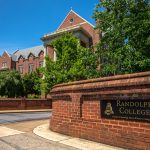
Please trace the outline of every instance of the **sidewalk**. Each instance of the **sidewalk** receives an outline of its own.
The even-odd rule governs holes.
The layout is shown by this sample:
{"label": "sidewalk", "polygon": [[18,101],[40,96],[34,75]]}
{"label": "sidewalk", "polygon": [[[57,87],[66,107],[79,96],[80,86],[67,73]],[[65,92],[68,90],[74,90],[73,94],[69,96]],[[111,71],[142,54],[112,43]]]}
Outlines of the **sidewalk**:
{"label": "sidewalk", "polygon": [[22,122],[10,124],[8,124],[4,126],[1,125],[0,128],[3,132],[3,135],[0,131],[0,150],[80,150],[78,149],[55,142],[45,139],[36,135],[32,132],[34,128],[44,123],[44,124],[48,124],[49,120],[48,118],[48,120],[44,120],[32,121]]}
{"label": "sidewalk", "polygon": [[48,129],[49,123],[49,119],[45,120],[31,121],[15,123],[11,124],[3,125],[0,126],[0,130],[4,133],[0,132],[0,150],[124,150],[120,148],[107,145],[86,140],[67,136],[53,132]]}
{"label": "sidewalk", "polygon": [[78,149],[85,150],[123,150],[122,148],[118,148],[118,147],[111,146],[104,144],[91,141],[83,139],[72,137],[64,135],[54,132],[53,132],[49,130],[49,124],[44,124],[42,125],[41,125],[37,127],[33,130],[34,133],[39,136],[52,141],[62,144],[73,147]]}

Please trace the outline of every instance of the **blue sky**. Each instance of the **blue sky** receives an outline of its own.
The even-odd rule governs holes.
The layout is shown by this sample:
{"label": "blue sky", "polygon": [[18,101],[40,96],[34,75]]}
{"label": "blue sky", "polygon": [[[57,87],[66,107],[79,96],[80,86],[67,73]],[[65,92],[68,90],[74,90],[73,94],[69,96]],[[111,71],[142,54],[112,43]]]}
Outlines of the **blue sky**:
{"label": "blue sky", "polygon": [[0,55],[2,54],[4,50],[6,50],[10,53],[12,53],[17,49],[21,49],[39,45],[43,42],[39,39],[46,33],[47,33],[55,31],[61,23],[70,10],[71,7],[76,12],[91,23],[95,25],[95,22],[93,18],[92,20],[92,16],[95,6],[99,1],[100,0],[0,0]]}

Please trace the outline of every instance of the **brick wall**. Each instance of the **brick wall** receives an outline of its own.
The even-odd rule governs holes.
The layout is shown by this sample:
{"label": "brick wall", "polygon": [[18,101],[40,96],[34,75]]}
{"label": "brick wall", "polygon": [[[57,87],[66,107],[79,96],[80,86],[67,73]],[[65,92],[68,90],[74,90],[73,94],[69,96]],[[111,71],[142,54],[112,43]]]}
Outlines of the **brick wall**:
{"label": "brick wall", "polygon": [[34,55],[29,55],[28,59],[24,59],[23,57],[20,57],[16,63],[16,70],[19,71],[19,66],[22,65],[23,67],[23,74],[28,74],[29,72],[29,64],[33,64],[33,71],[34,71],[38,68],[40,67],[40,62],[43,62],[44,60],[44,52],[42,51],[40,52],[38,57],[32,56]]}
{"label": "brick wall", "polygon": [[48,57],[52,60],[54,60],[54,48],[50,46],[47,46],[47,53]]}
{"label": "brick wall", "polygon": [[51,109],[52,107],[52,103],[51,99],[22,99],[16,98],[18,99],[8,98],[0,98],[0,110],[23,110],[38,109]]}
{"label": "brick wall", "polygon": [[101,106],[100,104],[103,99],[111,99],[115,100],[119,97],[125,101],[129,99],[138,100],[138,99],[142,100],[147,99],[150,103],[150,72],[144,72],[146,73],[141,73],[125,75],[120,75],[118,76],[101,78],[89,80],[81,81],[71,83],[58,85],[53,88],[51,92],[53,109],[53,113],[52,117],[50,121],[50,129],[53,131],[68,135],[82,138],[121,147],[135,150],[139,149],[144,150],[148,150],[150,146],[150,126],[149,122],[144,122],[128,120],[112,119],[105,119],[101,117]]}
{"label": "brick wall", "polygon": [[[94,29],[94,26],[93,26],[86,21],[75,13],[76,12],[71,11],[60,26],[58,30],[59,30],[72,26],[78,25],[80,24],[83,29],[89,34],[90,34],[92,38],[92,42],[93,42],[92,44],[94,45],[100,41],[99,31]],[[72,17],[74,20],[71,24],[70,20]]]}
{"label": "brick wall", "polygon": [[[64,20],[58,29],[58,30],[66,28],[70,26],[72,26],[85,22],[85,20],[84,20],[72,11],[67,15],[69,16],[66,16],[65,20]],[[73,22],[70,22],[70,18],[71,20],[73,17]]]}
{"label": "brick wall", "polygon": [[92,39],[93,45],[97,44],[100,40],[99,31],[94,29],[94,27],[93,27],[87,23],[85,23],[81,25],[84,30],[85,28],[85,31],[89,33],[91,35]]}
{"label": "brick wall", "polygon": [[[11,69],[12,64],[12,60],[10,56],[5,52],[4,52],[2,56],[0,58],[0,70],[3,69],[1,70],[6,69]],[[6,68],[3,68],[2,64],[3,66],[3,63],[6,63],[6,67],[5,65]]]}

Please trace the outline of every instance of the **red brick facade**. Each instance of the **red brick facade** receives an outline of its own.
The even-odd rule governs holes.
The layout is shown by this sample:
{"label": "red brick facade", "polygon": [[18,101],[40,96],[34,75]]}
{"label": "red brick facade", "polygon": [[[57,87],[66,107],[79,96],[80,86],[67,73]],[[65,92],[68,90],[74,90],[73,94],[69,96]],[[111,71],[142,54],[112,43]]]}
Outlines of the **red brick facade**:
{"label": "red brick facade", "polygon": [[47,46],[47,54],[53,61],[54,57],[54,51],[53,47],[49,46]]}
{"label": "red brick facade", "polygon": [[[83,29],[91,35],[93,42],[93,44],[95,44],[100,40],[99,33],[97,30],[95,30],[93,25],[88,22],[80,16],[73,11],[70,11],[70,12],[65,19],[58,29],[59,30],[67,28],[70,26],[74,26],[80,24]],[[73,22],[70,22],[71,19],[73,19]]]}
{"label": "red brick facade", "polygon": [[[59,27],[56,31],[50,34],[47,34],[45,35],[41,38],[44,43],[42,44],[45,46],[39,46],[21,50],[16,51],[13,55],[9,55],[6,51],[0,58],[0,70],[7,69],[13,69],[13,68],[19,71],[20,71],[21,74],[27,74],[33,71],[34,71],[41,66],[43,66],[44,62],[44,58],[47,54],[52,60],[55,60],[56,58],[54,50],[52,47],[48,46],[51,41],[55,38],[61,35],[62,33],[67,32],[73,32],[74,35],[77,36],[82,44],[82,46],[86,47],[90,47],[94,45],[100,40],[99,37],[99,32],[95,30],[94,31],[94,26],[87,21],[72,10],[71,10],[66,17]],[[3,66],[1,65],[5,65],[6,62],[7,66]]]}
{"label": "red brick facade", "polygon": [[[11,55],[6,52],[4,52],[2,56],[0,58],[0,70],[9,70],[14,69],[18,71],[22,74],[27,74],[31,72],[36,70],[38,68],[42,66],[43,66],[44,60],[44,50],[43,45],[40,50],[37,46],[38,50],[37,48],[38,51],[36,53],[36,46],[34,49],[32,48],[27,49],[18,51],[16,52],[12,55]],[[33,51],[35,48],[35,52]]]}
{"label": "red brick facade", "polygon": [[[59,27],[58,30],[64,29],[69,27],[70,26],[74,26],[81,23],[88,23],[86,22],[85,21],[85,20],[77,15],[75,12],[71,11],[70,12],[66,17],[62,23]],[[71,21],[69,20],[74,19]]]}
{"label": "red brick facade", "polygon": [[42,63],[43,65],[44,57],[44,51],[41,51],[38,56],[38,57],[33,56],[35,55],[30,54],[28,57],[28,59],[22,58],[24,57],[19,57],[17,62],[16,63],[16,70],[20,71],[21,73],[20,67],[24,66],[23,67],[23,69],[22,74],[26,74],[30,73],[30,71],[29,67],[32,63],[33,70],[31,71],[35,71],[37,67],[38,68],[41,67]]}
{"label": "red brick facade", "polygon": [[25,110],[40,109],[51,109],[52,107],[52,103],[51,99],[26,99],[22,98],[24,99],[19,98],[21,99],[17,98],[18,99],[14,98],[15,99],[11,98],[1,98],[0,101],[0,110],[16,110],[17,107],[17,110]]}
{"label": "red brick facade", "polygon": [[53,113],[52,117],[50,121],[50,129],[53,131],[68,135],[82,138],[121,147],[136,150],[138,149],[143,150],[149,150],[150,146],[150,123],[146,122],[128,120],[116,119],[106,119],[102,118],[101,113],[101,103],[103,99],[116,100],[118,97],[125,101],[129,99],[134,100],[143,100],[147,99],[150,104],[150,72],[144,72],[146,73],[141,73],[125,75],[120,75],[118,76],[101,78],[89,80],[81,81],[58,85],[53,88],[51,92],[52,99]]}
{"label": "red brick facade", "polygon": [[71,32],[79,39],[83,46],[88,48],[94,45],[99,42],[100,38],[99,33],[99,31],[94,29],[94,26],[87,21],[72,10],[71,10],[61,24],[55,32],[43,35],[45,36],[41,38],[43,40],[44,44],[47,48],[49,54],[54,56],[54,49],[51,47],[47,47],[47,44],[51,42],[54,38],[56,38],[62,34],[62,33],[67,32]]}
{"label": "red brick facade", "polygon": [[5,51],[1,57],[0,55],[0,70],[3,70],[15,68],[15,67],[10,55]]}

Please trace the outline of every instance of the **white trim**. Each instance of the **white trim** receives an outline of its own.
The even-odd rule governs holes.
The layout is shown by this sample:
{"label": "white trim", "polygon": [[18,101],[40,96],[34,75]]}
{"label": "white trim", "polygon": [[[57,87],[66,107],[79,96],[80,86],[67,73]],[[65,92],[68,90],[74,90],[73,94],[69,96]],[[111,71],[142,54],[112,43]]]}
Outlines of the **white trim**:
{"label": "white trim", "polygon": [[[36,56],[31,52],[27,55],[27,57],[28,59],[30,55],[34,57]],[[39,55],[39,54],[38,53],[38,55]]]}
{"label": "white trim", "polygon": [[66,19],[71,12],[73,10],[70,10],[66,17],[64,19],[59,26],[57,30],[59,30],[60,27]]}
{"label": "white trim", "polygon": [[95,27],[95,26],[82,17],[74,11],[72,10],[71,10],[74,14],[75,12],[75,14],[86,22],[93,27]]}
{"label": "white trim", "polygon": [[85,30],[83,29],[85,28],[82,28],[81,24],[85,24],[87,22],[84,22],[79,24],[71,26],[70,26],[66,28],[58,30],[57,30],[54,32],[53,32],[46,34],[41,38],[43,41],[50,38],[51,37],[55,37],[65,32],[76,31],[81,30],[82,31],[90,37],[92,36]]}
{"label": "white trim", "polygon": [[46,61],[45,58],[47,54],[47,48],[48,47],[44,46],[44,56],[43,67],[47,66],[46,65]]}
{"label": "white trim", "polygon": [[57,30],[59,30],[59,29],[66,19],[71,12],[75,13],[78,17],[82,19],[86,22],[91,26],[94,28],[96,26],[93,25],[85,19],[78,14],[74,11],[71,9],[69,12],[60,25]]}
{"label": "white trim", "polygon": [[38,57],[40,53],[43,52],[44,54],[44,50],[42,50],[38,53]]}
{"label": "white trim", "polygon": [[54,61],[58,60],[57,59],[56,53],[56,49],[54,47]]}
{"label": "white trim", "polygon": [[3,54],[5,53],[10,57],[11,57],[9,53],[5,50]]}
{"label": "white trim", "polygon": [[24,59],[26,58],[21,54],[20,54],[17,59],[18,62],[21,57]]}
{"label": "white trim", "polygon": [[83,22],[78,24],[70,26],[69,26],[65,28],[57,30],[56,31],[45,34],[45,35],[41,38],[46,37],[52,34],[57,33],[65,32],[71,30],[81,27],[81,25],[86,23],[87,22]]}
{"label": "white trim", "polygon": [[79,29],[81,27],[79,23],[78,25],[70,26],[66,28],[58,30],[55,31],[44,35],[44,37],[45,37],[57,34],[64,32],[66,32],[72,30]]}

